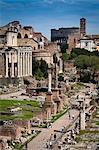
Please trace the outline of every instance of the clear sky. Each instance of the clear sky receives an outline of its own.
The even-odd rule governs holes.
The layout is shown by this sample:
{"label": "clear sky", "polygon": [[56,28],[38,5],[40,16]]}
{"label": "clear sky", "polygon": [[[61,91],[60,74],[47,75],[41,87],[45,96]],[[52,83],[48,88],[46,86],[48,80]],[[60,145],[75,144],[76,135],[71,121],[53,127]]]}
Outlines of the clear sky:
{"label": "clear sky", "polygon": [[78,26],[79,28],[79,20],[81,17],[85,17],[87,20],[87,33],[94,34],[99,34],[99,0],[0,0],[0,26],[4,25],[11,21],[18,20],[19,20],[22,25],[29,25],[33,26],[34,30],[38,32],[41,32],[50,39],[50,30],[51,28],[55,28],[57,29],[60,27],[69,27]]}

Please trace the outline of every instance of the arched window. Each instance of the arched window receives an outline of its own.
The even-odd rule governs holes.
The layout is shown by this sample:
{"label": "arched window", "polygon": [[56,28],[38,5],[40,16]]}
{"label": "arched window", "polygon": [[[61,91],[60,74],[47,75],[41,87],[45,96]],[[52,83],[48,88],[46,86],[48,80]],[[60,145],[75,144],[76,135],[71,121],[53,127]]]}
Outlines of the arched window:
{"label": "arched window", "polygon": [[25,34],[24,38],[28,38],[28,36],[29,35]]}
{"label": "arched window", "polygon": [[22,38],[20,33],[18,33],[17,38]]}

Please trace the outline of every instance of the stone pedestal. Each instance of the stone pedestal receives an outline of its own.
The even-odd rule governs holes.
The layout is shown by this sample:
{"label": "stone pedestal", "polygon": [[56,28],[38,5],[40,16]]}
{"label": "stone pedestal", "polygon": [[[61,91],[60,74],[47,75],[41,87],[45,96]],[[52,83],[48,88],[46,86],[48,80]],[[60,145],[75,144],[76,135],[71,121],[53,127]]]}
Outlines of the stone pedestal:
{"label": "stone pedestal", "polygon": [[56,97],[57,96],[58,98],[59,94],[59,89],[57,88],[53,89],[52,88],[53,97]]}
{"label": "stone pedestal", "polygon": [[52,92],[47,92],[46,99],[47,102],[49,102],[53,101],[53,97]]}
{"label": "stone pedestal", "polygon": [[57,111],[57,104],[53,102],[52,112],[50,112],[54,115],[56,115]]}
{"label": "stone pedestal", "polygon": [[57,105],[57,112],[61,111],[63,107],[63,102],[64,100],[60,98],[59,93],[59,89],[57,88],[52,90],[53,96],[53,100]]}
{"label": "stone pedestal", "polygon": [[[48,120],[49,120],[53,112],[54,106],[53,97],[52,92],[48,92],[46,96],[46,97],[43,107],[44,112],[45,116],[45,119]],[[46,111],[46,115],[45,113]]]}

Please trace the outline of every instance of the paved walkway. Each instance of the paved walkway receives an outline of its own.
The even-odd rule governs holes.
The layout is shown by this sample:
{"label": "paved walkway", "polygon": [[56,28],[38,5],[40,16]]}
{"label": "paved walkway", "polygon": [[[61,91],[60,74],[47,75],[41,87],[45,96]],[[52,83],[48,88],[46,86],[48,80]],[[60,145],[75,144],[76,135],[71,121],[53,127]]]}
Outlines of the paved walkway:
{"label": "paved walkway", "polygon": [[13,93],[4,94],[0,95],[0,99],[8,99],[12,96],[18,96],[22,93],[25,93],[27,91],[25,90],[20,90],[22,91],[18,91]]}
{"label": "paved walkway", "polygon": [[[54,130],[58,130],[61,129],[62,126],[68,127],[67,126],[74,120],[70,119],[69,119],[68,113],[64,114],[63,116],[53,123],[52,128],[48,129],[43,129],[41,133],[28,144],[28,149],[26,150],[46,150],[45,144],[46,146],[46,141],[50,139],[51,134],[55,133],[54,132]],[[77,110],[73,109],[71,111],[70,109],[70,114],[73,115],[73,113],[76,119],[79,113]]]}

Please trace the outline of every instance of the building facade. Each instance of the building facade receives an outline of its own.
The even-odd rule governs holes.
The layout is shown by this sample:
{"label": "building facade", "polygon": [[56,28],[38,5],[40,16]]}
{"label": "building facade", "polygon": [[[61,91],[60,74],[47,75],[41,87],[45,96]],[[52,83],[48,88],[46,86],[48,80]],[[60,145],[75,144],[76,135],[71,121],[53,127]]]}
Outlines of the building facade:
{"label": "building facade", "polygon": [[66,43],[68,39],[68,36],[72,34],[76,34],[74,33],[78,34],[77,33],[79,34],[79,27],[73,27],[71,28],[60,28],[57,30],[55,29],[51,29],[51,40],[52,42],[63,43],[63,42]]}
{"label": "building facade", "polygon": [[6,66],[5,77],[20,77],[29,76],[31,75],[32,77],[32,48],[30,47],[17,47],[15,48],[11,48],[9,51],[9,48],[5,50]]}
{"label": "building facade", "polygon": [[[1,34],[2,36],[4,33],[4,41],[5,39],[4,43],[2,43],[0,45],[0,59],[1,57],[0,64],[1,67],[0,72],[0,77],[13,78],[17,77],[32,76],[32,52],[33,48],[29,45],[30,46],[26,45],[20,45],[19,47],[18,43],[18,39],[19,33],[18,26],[17,24],[20,22],[15,22],[17,23],[13,25],[15,26],[12,26],[11,25],[3,27],[3,29],[1,30]],[[6,31],[4,32],[2,32],[2,31]],[[17,28],[16,26],[17,25]],[[1,41],[2,42],[2,39]]]}
{"label": "building facade", "polygon": [[83,48],[91,52],[92,52],[96,50],[97,50],[97,48],[94,40],[86,36],[87,37],[83,37],[82,40],[81,38],[78,44],[75,46],[78,48],[84,49]]}

